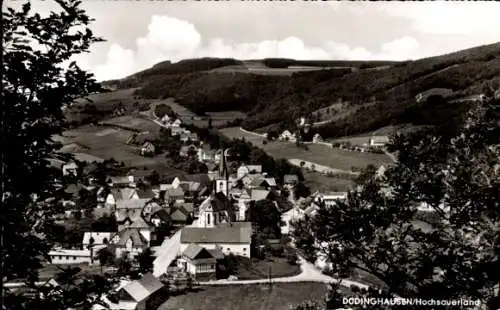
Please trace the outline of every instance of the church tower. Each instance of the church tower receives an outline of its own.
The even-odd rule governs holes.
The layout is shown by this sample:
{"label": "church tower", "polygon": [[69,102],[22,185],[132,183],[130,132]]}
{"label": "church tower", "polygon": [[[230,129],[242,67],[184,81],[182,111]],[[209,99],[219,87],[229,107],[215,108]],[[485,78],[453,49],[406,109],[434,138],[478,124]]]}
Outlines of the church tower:
{"label": "church tower", "polygon": [[227,197],[229,193],[229,175],[228,171],[226,158],[227,156],[227,149],[223,149],[221,153],[218,173],[217,177],[215,180],[215,193],[217,193],[221,192]]}

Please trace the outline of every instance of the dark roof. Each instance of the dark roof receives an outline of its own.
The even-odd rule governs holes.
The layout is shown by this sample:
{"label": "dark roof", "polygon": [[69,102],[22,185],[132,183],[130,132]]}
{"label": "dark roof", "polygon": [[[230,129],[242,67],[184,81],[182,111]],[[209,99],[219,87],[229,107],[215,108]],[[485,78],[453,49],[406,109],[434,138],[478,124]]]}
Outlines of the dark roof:
{"label": "dark roof", "polygon": [[168,221],[170,220],[170,216],[168,211],[167,210],[162,208],[151,215],[151,217],[157,217],[161,220],[164,221]]}
{"label": "dark roof", "polygon": [[183,204],[182,205],[182,206],[184,209],[185,210],[189,213],[195,212],[194,211],[194,203],[185,203]]}
{"label": "dark roof", "polygon": [[183,222],[187,221],[188,217],[188,212],[181,207],[175,207],[177,208],[173,208],[171,213],[170,214],[170,218],[174,221],[179,222]]}
{"label": "dark roof", "polygon": [[200,186],[206,186],[210,183],[210,179],[207,174],[199,173],[201,174],[190,174],[184,175],[183,179],[180,180],[183,181],[187,181],[196,182],[200,183]]}
{"label": "dark roof", "polygon": [[151,199],[155,197],[153,190],[150,188],[141,188],[137,190],[137,193],[140,199]]}
{"label": "dark roof", "polygon": [[247,244],[251,243],[251,239],[252,231],[251,227],[224,226],[220,227],[208,228],[188,227],[184,227],[181,232],[181,243],[242,243]]}
{"label": "dark roof", "polygon": [[[199,258],[214,258],[211,252],[204,248],[196,244],[192,243],[184,250],[183,255],[184,256],[192,260]],[[200,254],[204,254],[205,255],[200,255]],[[202,256],[204,257],[199,257]]]}
{"label": "dark roof", "polygon": [[[230,200],[223,193],[219,192],[219,193],[212,194],[209,198],[202,203],[202,205],[209,203],[213,210],[213,211],[217,212],[226,211],[231,221],[235,221],[236,219],[235,210],[234,206]],[[200,205],[200,209],[204,208]]]}
{"label": "dark roof", "polygon": [[208,251],[215,259],[219,260],[224,258],[224,255],[220,248],[216,247],[218,248],[212,249],[208,249]]}

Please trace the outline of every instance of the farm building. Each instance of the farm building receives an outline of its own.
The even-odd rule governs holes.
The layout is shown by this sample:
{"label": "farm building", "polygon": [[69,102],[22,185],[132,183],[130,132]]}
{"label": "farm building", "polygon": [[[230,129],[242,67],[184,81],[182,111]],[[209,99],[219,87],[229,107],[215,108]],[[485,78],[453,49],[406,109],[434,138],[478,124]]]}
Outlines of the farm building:
{"label": "farm building", "polygon": [[141,148],[141,152],[140,150],[142,156],[153,156],[155,153],[155,146],[150,142],[145,142]]}
{"label": "farm building", "polygon": [[314,143],[323,142],[323,139],[319,133],[316,133],[313,137],[312,142]]}
{"label": "farm building", "polygon": [[296,134],[292,133],[288,130],[286,130],[282,132],[279,137],[279,140],[284,141],[296,142],[297,140]]}
{"label": "farm building", "polygon": [[388,141],[390,141],[388,136],[373,136],[369,138],[369,145],[372,146],[376,147],[380,147],[384,146],[390,142]]}
{"label": "farm building", "polygon": [[152,274],[148,273],[139,280],[134,281],[122,287],[118,292],[118,297],[116,303],[106,300],[107,308],[99,308],[97,307],[93,309],[114,309],[112,310],[121,309],[145,310],[150,309],[157,309],[164,300],[165,293],[163,291],[163,284],[156,278]]}
{"label": "farm building", "polygon": [[209,250],[220,249],[225,256],[231,254],[251,258],[250,250],[252,231],[251,222],[235,222],[233,223],[229,223],[221,224],[215,227],[208,228],[202,227],[184,227],[181,231],[181,251],[183,251],[192,244],[196,244]]}
{"label": "farm building", "polygon": [[49,252],[49,256],[52,264],[74,264],[91,263],[91,251],[87,249],[81,250],[66,249],[58,248],[60,249],[55,249]]}

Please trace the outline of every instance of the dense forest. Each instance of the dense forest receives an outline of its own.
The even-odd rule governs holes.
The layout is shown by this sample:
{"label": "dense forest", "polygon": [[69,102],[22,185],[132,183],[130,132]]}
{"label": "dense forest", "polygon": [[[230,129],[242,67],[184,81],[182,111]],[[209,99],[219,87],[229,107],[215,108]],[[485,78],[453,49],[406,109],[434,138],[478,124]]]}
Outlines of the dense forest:
{"label": "dense forest", "polygon": [[[201,116],[207,112],[237,110],[247,113],[248,117],[243,122],[241,126],[248,130],[257,130],[267,126],[288,123],[300,116],[309,115],[316,110],[330,106],[340,100],[346,103],[345,109],[357,107],[356,111],[337,118],[317,129],[323,136],[328,137],[359,133],[376,129],[382,126],[406,122],[418,124],[433,124],[456,109],[453,104],[444,104],[437,115],[432,113],[433,107],[428,105],[416,105],[415,96],[419,93],[435,87],[452,89],[454,98],[482,93],[486,84],[494,84],[500,81],[500,42],[435,57],[396,63],[385,62],[313,61],[297,61],[285,59],[266,59],[261,61],[262,68],[284,68],[292,66],[319,66],[321,70],[294,72],[290,74],[252,74],[245,70],[240,60],[209,58],[190,60],[173,64],[166,62],[122,80],[117,85],[121,87],[138,87],[135,95],[150,99],[174,97],[178,102]],[[240,69],[217,71],[211,71],[206,69],[236,66]],[[365,105],[369,100],[377,104]],[[324,67],[335,65],[339,67]]]}

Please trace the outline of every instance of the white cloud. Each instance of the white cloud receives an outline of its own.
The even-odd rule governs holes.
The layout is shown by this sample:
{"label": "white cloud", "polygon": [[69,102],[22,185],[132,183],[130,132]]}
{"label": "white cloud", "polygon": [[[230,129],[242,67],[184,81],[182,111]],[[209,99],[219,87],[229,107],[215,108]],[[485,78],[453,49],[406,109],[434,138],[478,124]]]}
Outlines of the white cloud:
{"label": "white cloud", "polygon": [[395,16],[410,19],[412,24],[413,29],[424,34],[443,35],[464,35],[493,36],[500,39],[500,3],[496,2],[489,2],[435,1],[437,2],[401,3],[391,3],[390,5],[384,4],[381,8],[390,16]]}
{"label": "white cloud", "polygon": [[[240,59],[256,59],[272,57],[303,59],[332,59],[365,60],[375,59],[390,60],[401,60],[425,56],[418,43],[413,37],[407,37],[399,38],[383,44],[378,51],[370,51],[363,47],[351,47],[342,43],[331,41],[326,42],[321,46],[308,46],[299,38],[293,36],[280,40],[268,40],[260,42],[234,42],[219,38],[212,39],[205,42],[194,25],[186,21],[166,16],[158,16],[154,15],[151,20],[145,35],[136,40],[135,50],[126,49],[116,44],[110,46],[105,63],[92,67],[91,71],[95,73],[98,80],[121,78],[165,60],[177,61],[188,58],[205,57],[230,57]],[[84,64],[85,58],[78,58],[79,63],[84,67],[89,67],[88,63]]]}

